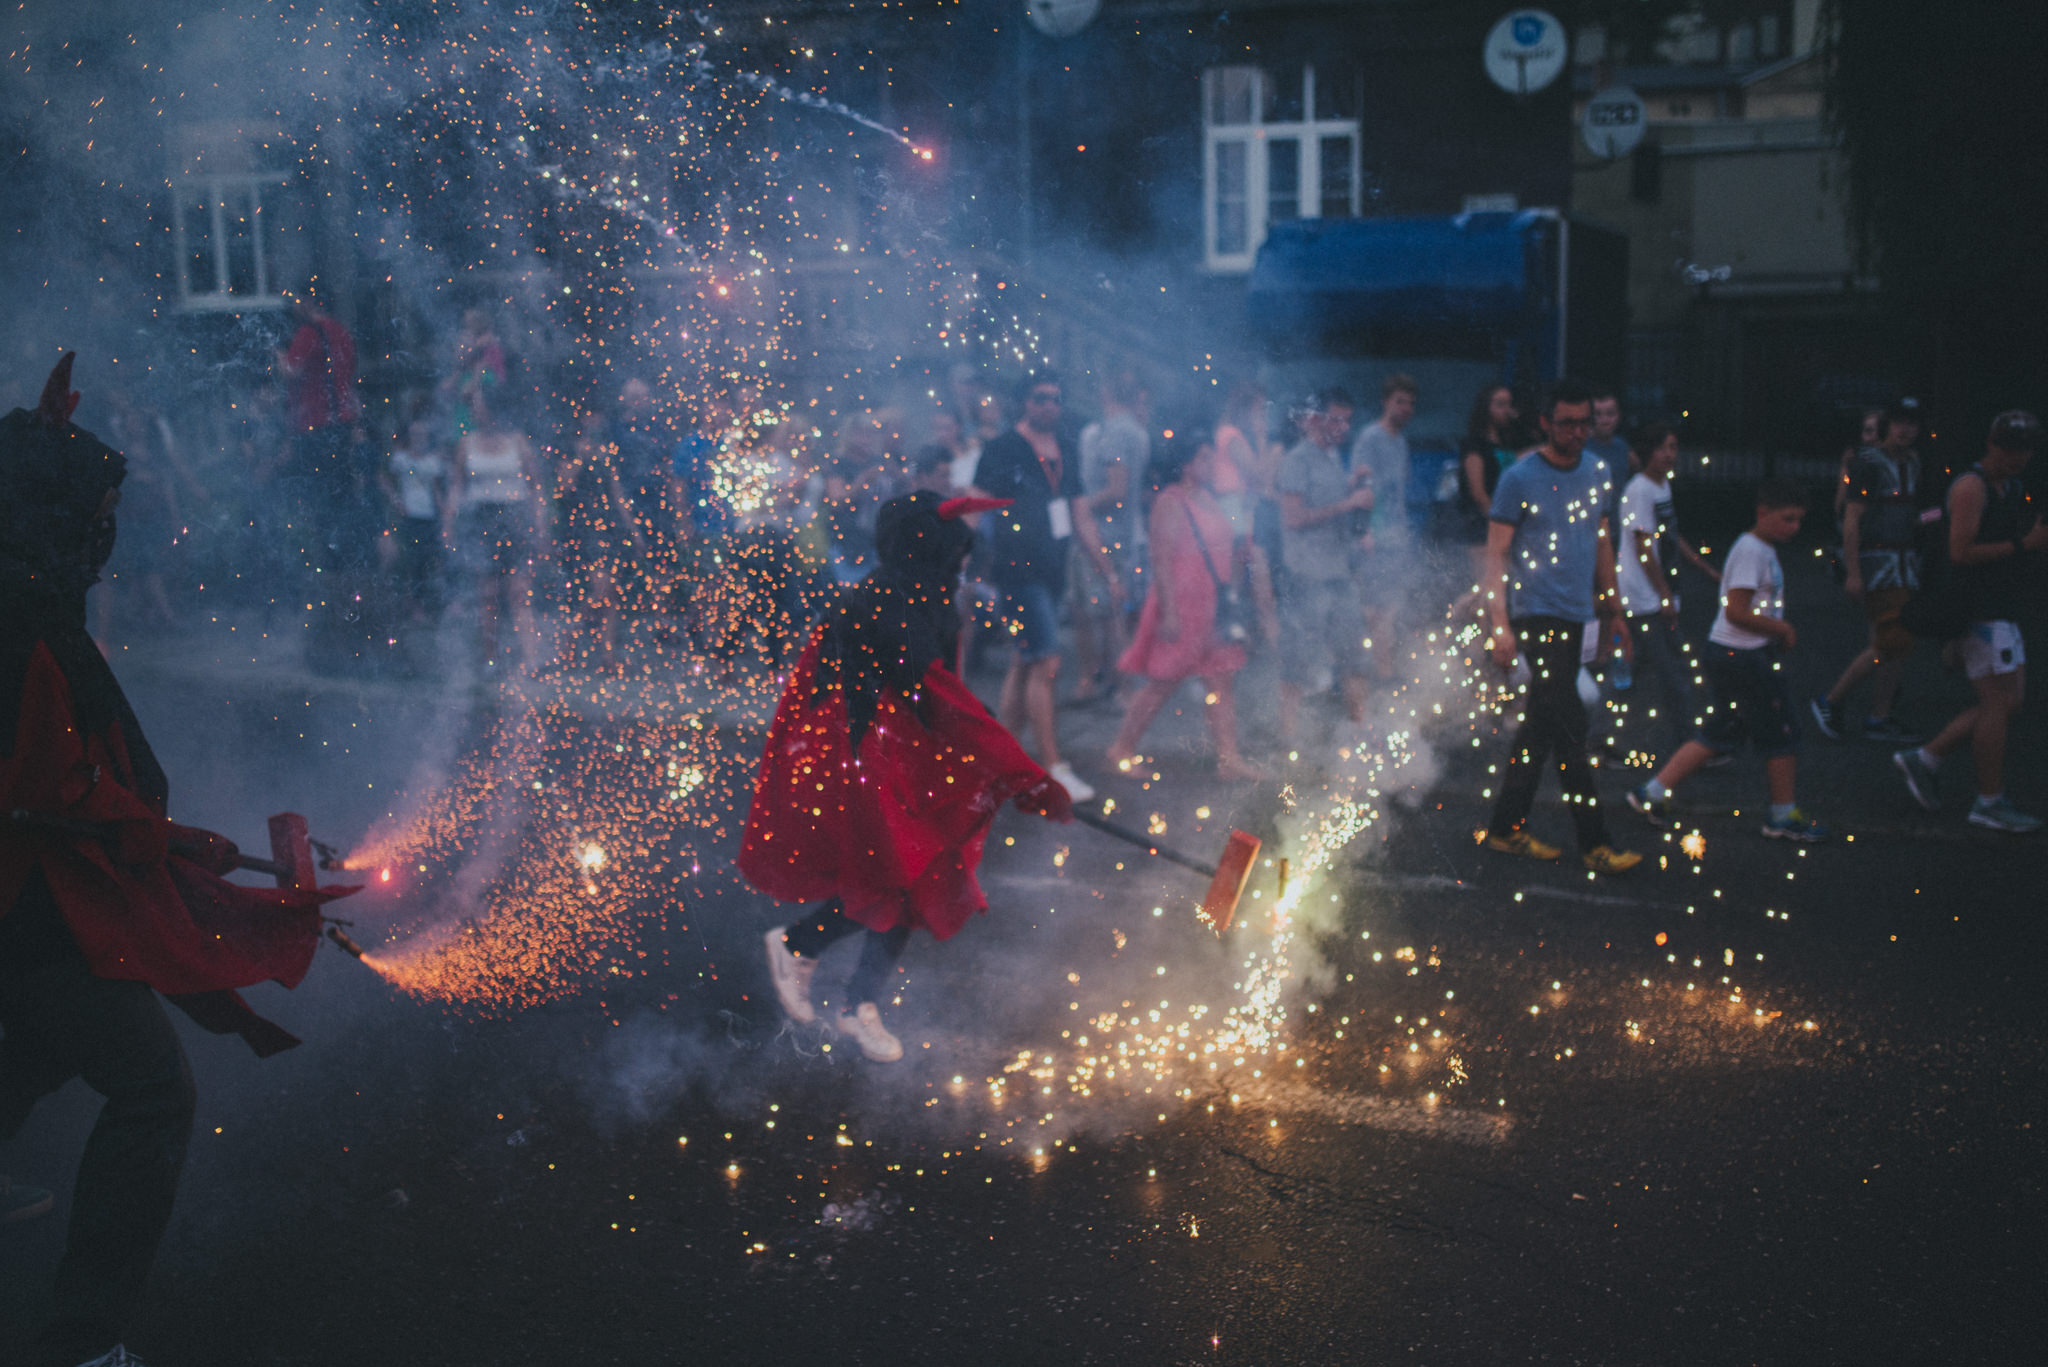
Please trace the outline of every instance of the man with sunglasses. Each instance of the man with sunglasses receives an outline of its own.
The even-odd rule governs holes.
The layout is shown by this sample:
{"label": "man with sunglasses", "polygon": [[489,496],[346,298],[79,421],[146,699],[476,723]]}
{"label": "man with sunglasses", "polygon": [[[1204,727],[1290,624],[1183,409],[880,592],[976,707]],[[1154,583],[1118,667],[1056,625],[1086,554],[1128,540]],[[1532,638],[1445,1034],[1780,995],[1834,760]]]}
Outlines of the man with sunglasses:
{"label": "man with sunglasses", "polygon": [[1490,851],[1552,861],[1561,853],[1525,829],[1542,773],[1556,765],[1585,867],[1602,875],[1626,872],[1641,862],[1640,854],[1613,848],[1586,751],[1588,721],[1576,688],[1584,628],[1598,615],[1604,633],[1625,634],[1606,512],[1612,501],[1612,475],[1602,460],[1583,451],[1591,425],[1592,393],[1576,381],[1560,380],[1540,416],[1545,442],[1501,474],[1492,504],[1483,583],[1492,629],[1490,648],[1495,664],[1507,671],[1521,654],[1529,667],[1524,720],[1514,736],[1485,842]]}
{"label": "man with sunglasses", "polygon": [[1013,499],[1012,507],[989,518],[994,561],[991,577],[1001,595],[1003,619],[1017,649],[1002,688],[997,718],[1019,738],[1030,723],[1040,763],[1080,803],[1096,795],[1060,755],[1056,730],[1055,686],[1060,662],[1057,607],[1065,594],[1069,548],[1074,541],[1099,569],[1113,604],[1121,611],[1125,589],[1104,549],[1083,488],[1079,458],[1061,428],[1063,394],[1059,377],[1049,372],[1032,372],[1018,390],[1023,415],[1014,428],[986,442],[976,474],[976,486],[991,497]]}

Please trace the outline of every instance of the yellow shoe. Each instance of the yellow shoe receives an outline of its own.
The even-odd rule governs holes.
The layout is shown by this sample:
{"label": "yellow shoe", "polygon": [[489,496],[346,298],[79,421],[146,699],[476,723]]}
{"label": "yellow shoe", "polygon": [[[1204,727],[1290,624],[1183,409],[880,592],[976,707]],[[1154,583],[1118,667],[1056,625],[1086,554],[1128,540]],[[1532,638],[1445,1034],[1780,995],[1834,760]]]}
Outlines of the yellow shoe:
{"label": "yellow shoe", "polygon": [[1642,862],[1643,856],[1637,852],[1616,850],[1610,846],[1603,845],[1586,852],[1582,857],[1585,867],[1597,873],[1608,875],[1625,873],[1634,869]]}
{"label": "yellow shoe", "polygon": [[1491,851],[1542,861],[1551,861],[1560,858],[1561,850],[1537,839],[1524,830],[1517,830],[1506,836],[1488,835],[1484,846]]}

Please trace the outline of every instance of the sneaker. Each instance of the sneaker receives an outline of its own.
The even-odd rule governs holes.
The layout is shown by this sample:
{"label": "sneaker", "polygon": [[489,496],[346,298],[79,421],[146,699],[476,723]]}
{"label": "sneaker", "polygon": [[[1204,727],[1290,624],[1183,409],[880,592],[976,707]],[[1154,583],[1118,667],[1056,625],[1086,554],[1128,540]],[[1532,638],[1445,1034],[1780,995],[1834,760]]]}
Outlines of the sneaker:
{"label": "sneaker", "polygon": [[1892,763],[1900,772],[1910,795],[1919,806],[1928,811],[1937,811],[1940,806],[1937,771],[1921,757],[1917,747],[1895,751],[1892,756]]}
{"label": "sneaker", "polygon": [[1537,839],[1524,830],[1518,829],[1505,836],[1489,834],[1484,842],[1487,849],[1494,852],[1513,855],[1540,861],[1551,861],[1560,858],[1561,850]]}
{"label": "sneaker", "polygon": [[1840,716],[1838,708],[1824,697],[1817,697],[1810,702],[1810,710],[1816,726],[1824,736],[1831,740],[1842,740],[1844,724]]}
{"label": "sneaker", "polygon": [[816,958],[805,958],[788,948],[783,927],[769,930],[764,938],[770,975],[780,1005],[790,1019],[801,1024],[810,1024],[816,1020],[815,1009],[811,1000],[811,981],[817,966]]}
{"label": "sneaker", "polygon": [[1625,796],[1628,805],[1654,827],[1661,829],[1668,828],[1672,823],[1669,800],[1650,798],[1646,784],[1629,789]]}
{"label": "sneaker", "polygon": [[1791,840],[1797,843],[1812,844],[1823,842],[1831,837],[1831,831],[1820,823],[1809,818],[1797,807],[1782,821],[1767,816],[1760,833],[1767,838]]}
{"label": "sneaker", "polygon": [[2042,820],[2024,812],[2002,796],[1989,802],[1980,798],[1973,804],[1968,816],[1970,824],[2008,833],[2027,834],[2039,831],[2043,824]]}
{"label": "sneaker", "polygon": [[1642,862],[1643,856],[1638,852],[1617,850],[1607,845],[1600,845],[1582,854],[1582,862],[1587,869],[1603,875],[1616,875],[1626,873],[1634,869]]}
{"label": "sneaker", "polygon": [[875,1062],[894,1062],[902,1059],[903,1049],[900,1040],[887,1030],[880,1020],[878,1007],[872,1002],[862,1002],[853,1013],[841,1013],[836,1020],[840,1032],[855,1039],[865,1056]]}
{"label": "sneaker", "polygon": [[4,1175],[0,1175],[0,1224],[29,1220],[49,1213],[54,1207],[54,1196],[50,1191],[38,1187],[15,1183]]}
{"label": "sneaker", "polygon": [[1881,718],[1868,717],[1863,724],[1863,735],[1867,739],[1903,746],[1918,743],[1925,738],[1915,733],[1892,717]]}
{"label": "sneaker", "polygon": [[1066,789],[1072,801],[1077,804],[1094,800],[1098,791],[1081,779],[1067,762],[1062,761],[1050,767],[1048,773]]}

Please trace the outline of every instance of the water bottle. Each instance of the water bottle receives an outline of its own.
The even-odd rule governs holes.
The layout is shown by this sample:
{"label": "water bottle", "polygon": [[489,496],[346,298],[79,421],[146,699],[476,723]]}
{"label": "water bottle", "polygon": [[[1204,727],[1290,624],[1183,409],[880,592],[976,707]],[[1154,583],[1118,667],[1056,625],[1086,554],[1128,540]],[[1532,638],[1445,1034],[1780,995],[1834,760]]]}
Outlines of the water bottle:
{"label": "water bottle", "polygon": [[1612,637],[1613,651],[1613,661],[1608,672],[1608,678],[1611,688],[1617,692],[1630,690],[1632,683],[1632,667],[1622,647],[1621,633],[1617,630]]}

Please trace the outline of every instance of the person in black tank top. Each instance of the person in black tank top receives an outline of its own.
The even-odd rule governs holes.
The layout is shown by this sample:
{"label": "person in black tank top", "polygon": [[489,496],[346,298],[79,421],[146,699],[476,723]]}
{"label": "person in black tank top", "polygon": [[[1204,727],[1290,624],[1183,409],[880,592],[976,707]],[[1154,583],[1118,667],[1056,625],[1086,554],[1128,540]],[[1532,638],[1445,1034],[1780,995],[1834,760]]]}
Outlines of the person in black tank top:
{"label": "person in black tank top", "polygon": [[2041,425],[2032,414],[2014,409],[1994,419],[1984,458],[1955,479],[1948,494],[1949,556],[1973,621],[1960,643],[1962,660],[1978,701],[1955,718],[1922,748],[1898,750],[1892,757],[1914,799],[1927,810],[1939,810],[1938,770],[1944,756],[1968,740],[1977,768],[1978,794],[1968,815],[1971,824],[2018,835],[2040,830],[2042,821],[2020,810],[2004,796],[2003,765],[2006,734],[2024,699],[2024,645],[2018,623],[2027,590],[2027,573],[2022,557],[2048,549],[2048,530],[2020,479],[2039,442]]}

